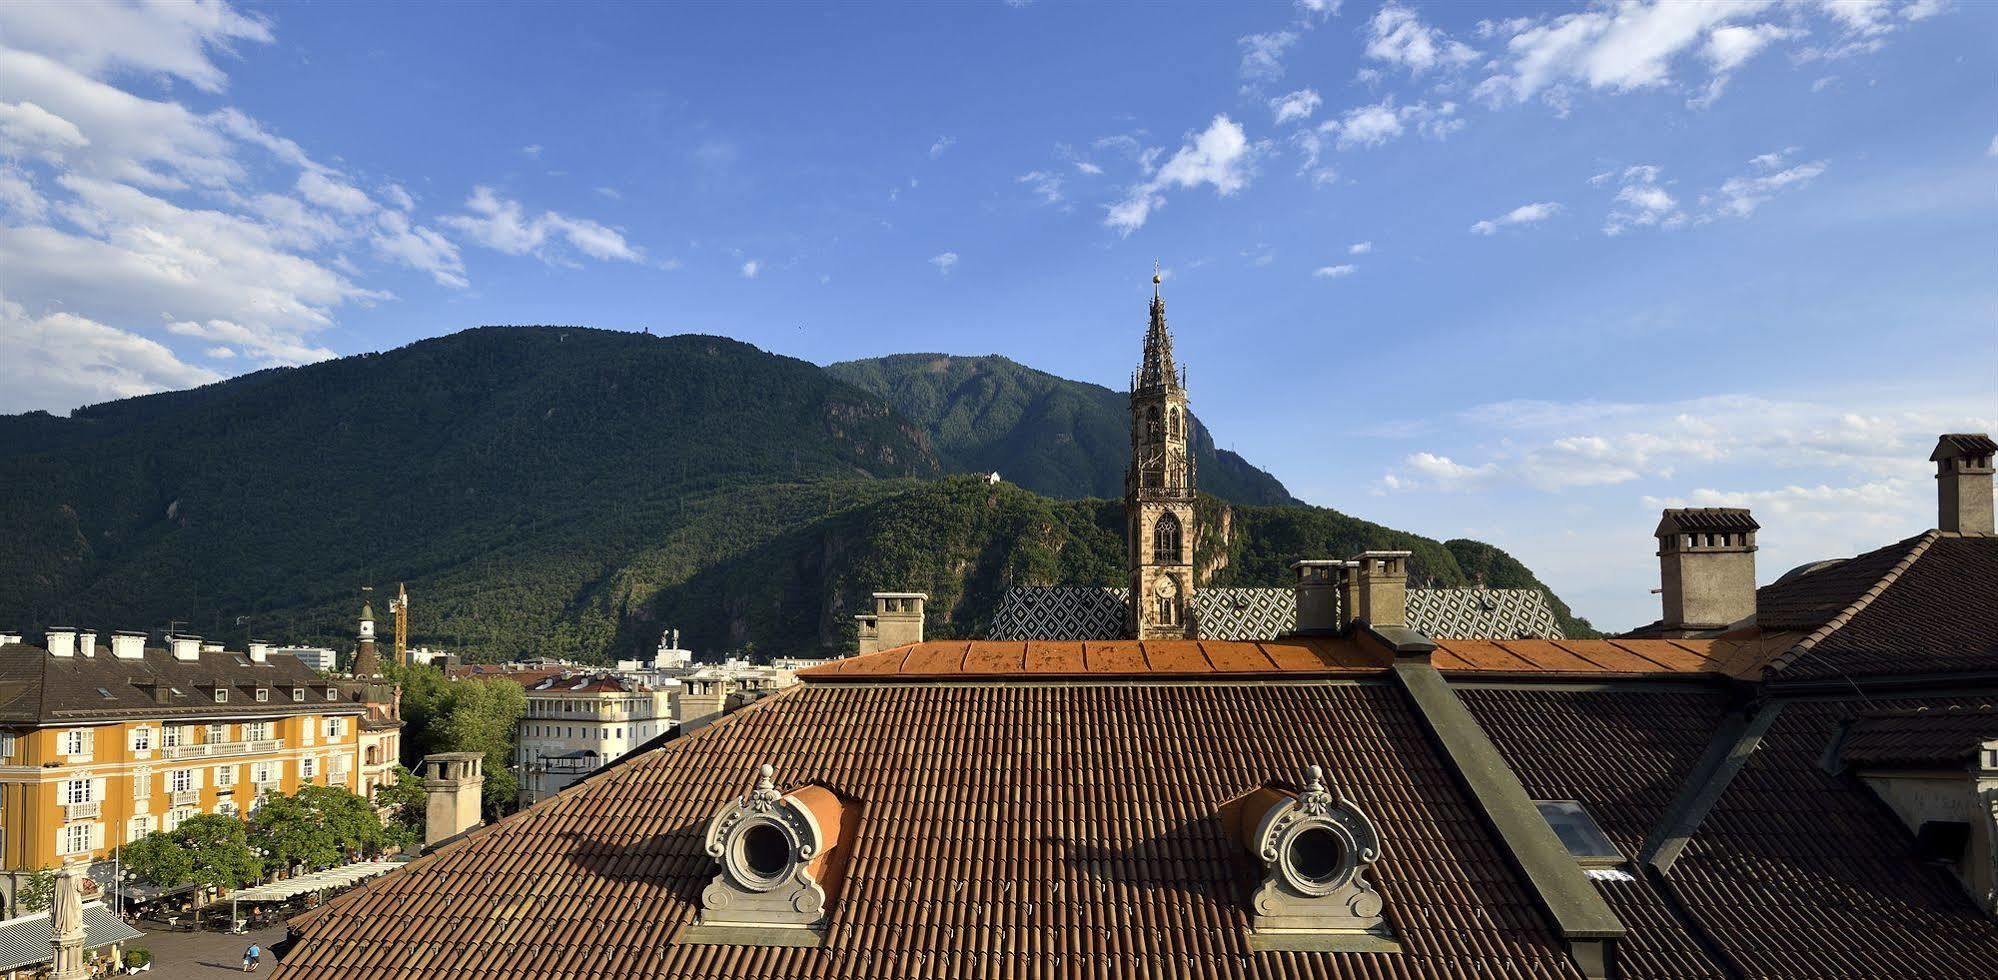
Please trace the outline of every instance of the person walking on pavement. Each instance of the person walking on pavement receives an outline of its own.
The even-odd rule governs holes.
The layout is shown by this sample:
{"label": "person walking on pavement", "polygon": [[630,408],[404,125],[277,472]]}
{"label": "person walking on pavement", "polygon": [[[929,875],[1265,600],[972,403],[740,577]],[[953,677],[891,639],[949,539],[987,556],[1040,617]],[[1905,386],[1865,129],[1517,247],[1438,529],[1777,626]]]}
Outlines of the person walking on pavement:
{"label": "person walking on pavement", "polygon": [[257,972],[261,954],[260,944],[252,943],[244,953],[243,972]]}

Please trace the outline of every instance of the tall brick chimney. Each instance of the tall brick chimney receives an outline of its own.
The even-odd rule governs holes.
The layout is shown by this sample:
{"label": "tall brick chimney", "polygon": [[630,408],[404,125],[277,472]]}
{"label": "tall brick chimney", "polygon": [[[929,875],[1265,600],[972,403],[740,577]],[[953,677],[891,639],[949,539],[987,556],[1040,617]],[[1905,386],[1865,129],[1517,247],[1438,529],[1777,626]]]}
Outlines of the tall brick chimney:
{"label": "tall brick chimney", "polygon": [[1355,563],[1339,560],[1299,560],[1292,565],[1297,575],[1295,586],[1295,632],[1306,635],[1339,633],[1345,623],[1341,618],[1341,594],[1348,571]]}
{"label": "tall brick chimney", "polygon": [[1756,610],[1755,535],[1760,526],[1745,508],[1681,508],[1665,510],[1655,533],[1661,566],[1662,626],[1669,630],[1699,631],[1721,629],[1753,622]]}
{"label": "tall brick chimney", "polygon": [[1352,582],[1349,592],[1353,599],[1347,615],[1349,620],[1363,621],[1374,627],[1406,627],[1407,560],[1412,553],[1408,551],[1366,551],[1357,556],[1348,572]]}
{"label": "tall brick chimney", "polygon": [[1937,463],[1938,499],[1938,529],[1948,532],[1994,534],[1993,485],[1993,461],[1998,445],[1985,433],[1942,434],[1930,460]]}
{"label": "tall brick chimney", "polygon": [[422,785],[426,795],[425,847],[431,846],[477,827],[481,821],[481,798],[483,782],[483,754],[476,752],[447,752],[425,756],[421,762]]}

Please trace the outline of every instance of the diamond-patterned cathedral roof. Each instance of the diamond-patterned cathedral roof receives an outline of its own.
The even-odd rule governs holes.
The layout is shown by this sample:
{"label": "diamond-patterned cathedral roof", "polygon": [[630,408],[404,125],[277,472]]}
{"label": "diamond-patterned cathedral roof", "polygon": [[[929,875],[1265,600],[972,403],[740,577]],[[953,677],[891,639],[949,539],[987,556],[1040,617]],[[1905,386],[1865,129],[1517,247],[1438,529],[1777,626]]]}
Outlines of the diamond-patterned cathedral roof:
{"label": "diamond-patterned cathedral roof", "polygon": [[[1408,589],[1407,607],[1409,626],[1435,639],[1522,638],[1562,639],[1563,634],[1544,593],[1536,589]],[[994,640],[1083,640],[1122,637],[1128,632],[1128,588],[1073,586],[1013,587],[1003,596],[987,635]],[[1192,605],[1197,638],[1215,640],[1270,640],[1291,632],[1295,629],[1295,593],[1289,588],[1252,587],[1248,588],[1204,588],[1195,592]]]}

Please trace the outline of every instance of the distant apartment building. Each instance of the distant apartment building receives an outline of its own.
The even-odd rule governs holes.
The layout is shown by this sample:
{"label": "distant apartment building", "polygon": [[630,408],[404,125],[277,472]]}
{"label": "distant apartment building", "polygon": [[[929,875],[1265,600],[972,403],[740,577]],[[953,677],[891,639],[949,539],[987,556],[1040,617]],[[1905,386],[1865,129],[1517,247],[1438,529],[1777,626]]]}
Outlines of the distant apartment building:
{"label": "distant apartment building", "polygon": [[527,674],[514,678],[523,682],[527,699],[516,758],[522,805],[530,805],[549,796],[673,727],[669,691],[625,677],[599,673],[564,676]]}
{"label": "distant apartment building", "polygon": [[169,636],[165,647],[148,647],[145,633],[116,633],[103,646],[93,630],[48,629],[42,647],[26,643],[17,635],[0,636],[0,673],[7,693],[0,708],[0,914],[14,914],[16,889],[33,872],[88,861],[94,878],[109,882],[113,849],[206,812],[244,816],[268,793],[294,793],[308,784],[340,786],[359,792],[370,788],[362,747],[367,705],[293,656],[278,656],[269,644],[254,642],[242,653],[186,636]]}
{"label": "distant apartment building", "polygon": [[338,658],[337,652],[331,648],[304,646],[273,647],[271,654],[294,657],[313,670],[330,673],[336,669]]}

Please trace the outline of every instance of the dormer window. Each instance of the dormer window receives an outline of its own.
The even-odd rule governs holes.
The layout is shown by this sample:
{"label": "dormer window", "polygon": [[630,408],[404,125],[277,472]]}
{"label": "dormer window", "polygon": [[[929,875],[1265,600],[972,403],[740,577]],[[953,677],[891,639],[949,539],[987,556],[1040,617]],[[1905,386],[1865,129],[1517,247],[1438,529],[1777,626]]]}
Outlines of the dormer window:
{"label": "dormer window", "polygon": [[304,688],[293,688],[291,692],[291,697],[293,702],[301,702],[305,700],[306,693]]}
{"label": "dormer window", "polygon": [[228,689],[219,687],[215,689],[213,699],[216,704],[228,703]]}
{"label": "dormer window", "polygon": [[806,785],[785,793],[777,790],[773,766],[763,765],[753,790],[715,815],[706,828],[705,849],[719,869],[701,894],[702,914],[675,938],[675,943],[795,947],[822,946],[829,907],[837,897],[856,829],[857,805],[822,786]]}
{"label": "dormer window", "polygon": [[1383,916],[1383,902],[1367,874],[1381,853],[1380,839],[1369,818],[1328,784],[1321,766],[1307,766],[1301,775],[1301,788],[1269,784],[1231,805],[1228,819],[1239,827],[1239,837],[1263,867],[1262,881],[1251,898],[1252,928],[1249,947],[1257,950],[1398,952],[1400,948]]}
{"label": "dormer window", "polygon": [[326,689],[326,701],[336,701],[338,698],[338,692],[337,688],[330,687]]}
{"label": "dormer window", "polygon": [[260,687],[255,690],[255,700],[259,703],[267,703],[271,694],[267,688]]}

